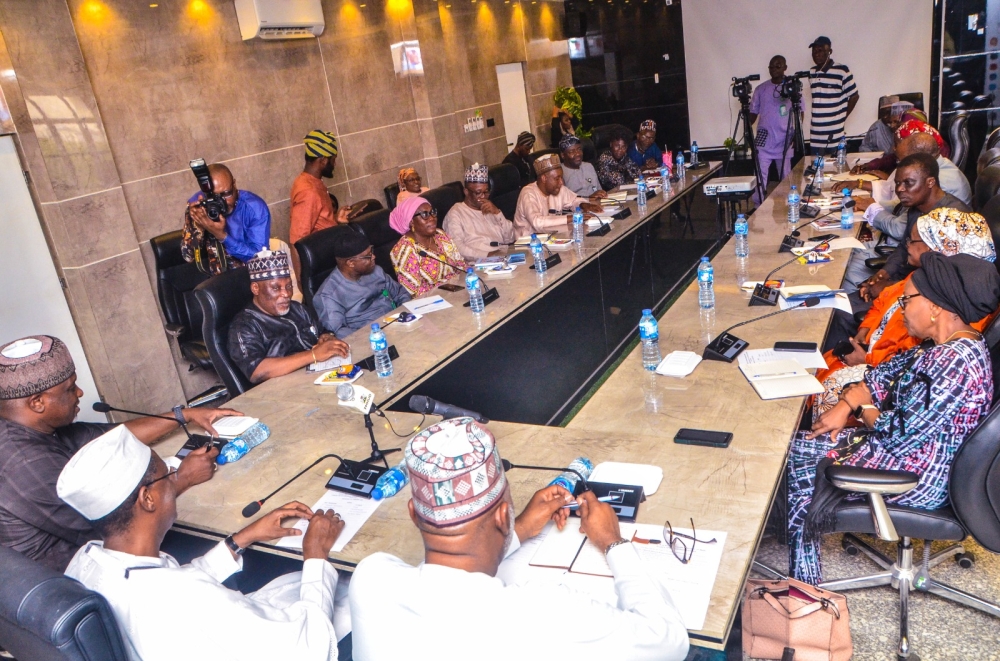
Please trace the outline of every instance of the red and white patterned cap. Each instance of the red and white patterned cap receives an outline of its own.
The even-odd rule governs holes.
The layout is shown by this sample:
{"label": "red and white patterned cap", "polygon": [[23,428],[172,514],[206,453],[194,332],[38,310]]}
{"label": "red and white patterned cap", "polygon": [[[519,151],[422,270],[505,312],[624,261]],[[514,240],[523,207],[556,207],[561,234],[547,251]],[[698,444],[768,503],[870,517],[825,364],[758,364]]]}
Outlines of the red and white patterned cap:
{"label": "red and white patterned cap", "polygon": [[405,460],[409,472],[415,510],[422,519],[436,526],[451,526],[474,519],[488,510],[503,496],[507,483],[493,435],[468,416],[439,422],[413,437],[405,447]]}

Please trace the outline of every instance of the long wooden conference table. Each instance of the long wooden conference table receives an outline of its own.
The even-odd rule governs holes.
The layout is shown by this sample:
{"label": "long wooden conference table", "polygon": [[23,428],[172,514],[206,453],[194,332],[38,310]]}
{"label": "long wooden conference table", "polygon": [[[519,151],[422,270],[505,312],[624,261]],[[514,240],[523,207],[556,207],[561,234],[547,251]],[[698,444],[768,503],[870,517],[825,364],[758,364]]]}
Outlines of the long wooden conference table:
{"label": "long wooden conference table", "polygon": [[[639,509],[638,522],[685,526],[691,518],[699,529],[727,531],[726,542],[703,629],[689,632],[694,646],[724,649],[786,459],[789,442],[805,404],[804,398],[761,401],[735,364],[704,361],[685,379],[656,376],[641,368],[641,347],[636,346],[589,396],[594,375],[612,365],[635,335],[640,307],[667,308],[659,322],[661,351],[700,351],[724,328],[774,310],[749,306],[737,280],[757,280],[790,257],[776,250],[787,229],[785,200],[790,183],[802,183],[801,163],[750,217],[750,257],[739,261],[728,243],[714,257],[716,303],[714,314],[704,315],[698,306],[696,281],[683,288],[700,254],[684,260],[672,284],[658,261],[678,256],[658,254],[651,242],[675,202],[718,170],[714,163],[650,202],[646,213],[615,222],[607,236],[588,238],[580,251],[562,252],[563,263],[541,276],[522,266],[512,279],[496,282],[501,297],[478,316],[461,306],[466,294],[438,292],[455,307],[427,315],[412,327],[388,326],[387,337],[399,350],[392,377],[383,380],[367,373],[357,382],[374,391],[388,421],[376,418],[375,435],[382,449],[401,447],[420,423],[430,424],[438,419],[391,409],[413,394],[455,393],[466,396],[440,399],[479,410],[495,420],[489,424],[502,456],[514,463],[565,466],[575,457],[652,464],[664,469],[663,485]],[[223,466],[212,480],[189,490],[178,501],[178,530],[218,539],[246,525],[241,508],[266,495],[321,455],[332,452],[357,461],[369,456],[370,441],[360,414],[337,405],[335,388],[313,385],[316,375],[302,371],[262,384],[230,402],[232,407],[267,423],[272,437],[237,463]],[[387,552],[415,565],[423,560],[422,541],[408,517],[405,493],[385,501],[332,562],[349,570],[372,552]],[[822,342],[830,316],[830,309],[794,310],[738,329],[751,348],[769,348],[776,339]],[[262,513],[287,501],[317,502],[338,462],[330,458],[285,488],[262,508]],[[791,284],[840,285],[849,251],[837,251],[832,262],[817,266],[790,265],[780,274]],[[730,431],[735,435],[727,450],[674,444],[672,438],[680,427]],[[553,477],[545,473],[514,470],[508,474],[515,503],[522,505]],[[506,360],[521,365],[514,352],[538,361],[538,345],[559,358],[520,375],[494,373]],[[582,406],[565,427],[526,423],[555,420],[582,401]],[[591,294],[587,313],[551,322],[573,305],[588,305],[581,291]],[[358,358],[369,354],[364,331],[348,338]],[[183,440],[176,435],[156,447],[163,456],[178,450]],[[290,553],[263,543],[261,550],[282,554]],[[556,364],[568,356],[583,365]],[[707,241],[703,252],[711,253],[717,242]],[[518,401],[529,415],[517,416]],[[806,228],[804,239],[821,232]]]}

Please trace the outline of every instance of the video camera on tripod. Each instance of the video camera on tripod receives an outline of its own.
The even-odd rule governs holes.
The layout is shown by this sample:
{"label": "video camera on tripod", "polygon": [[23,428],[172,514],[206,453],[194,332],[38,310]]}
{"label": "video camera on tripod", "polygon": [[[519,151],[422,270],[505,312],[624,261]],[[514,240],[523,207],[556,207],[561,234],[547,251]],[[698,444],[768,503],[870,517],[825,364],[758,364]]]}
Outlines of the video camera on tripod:
{"label": "video camera on tripod", "polygon": [[809,76],[809,71],[800,71],[790,75],[786,75],[778,86],[779,93],[782,98],[789,99],[796,103],[801,102],[802,88],[802,84],[801,79]]}
{"label": "video camera on tripod", "polygon": [[228,210],[228,205],[220,195],[214,191],[214,188],[208,167],[204,159],[201,158],[190,161],[190,167],[197,180],[203,195],[203,199],[197,204],[204,208],[209,218],[214,221],[218,220],[220,216],[224,216]]}
{"label": "video camera on tripod", "polygon": [[749,83],[760,80],[760,74],[755,74],[742,78],[732,77],[732,96],[736,98],[745,99],[748,104],[752,91],[752,87]]}

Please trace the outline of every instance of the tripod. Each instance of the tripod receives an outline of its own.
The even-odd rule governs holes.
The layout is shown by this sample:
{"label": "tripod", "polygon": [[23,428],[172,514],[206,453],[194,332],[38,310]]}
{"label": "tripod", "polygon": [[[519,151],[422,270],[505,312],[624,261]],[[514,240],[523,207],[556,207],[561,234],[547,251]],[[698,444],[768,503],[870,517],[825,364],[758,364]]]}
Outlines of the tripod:
{"label": "tripod", "polygon": [[[375,438],[373,427],[373,422],[370,414],[365,413],[364,418],[365,426],[370,437],[371,443],[371,455],[360,463],[376,463],[381,461],[389,469],[386,455],[391,453],[400,451],[399,447],[386,450],[381,450]],[[383,414],[376,408],[376,412],[380,415]]]}
{"label": "tripod", "polygon": [[764,200],[764,194],[763,181],[750,119],[750,94],[743,88],[738,89],[738,96],[741,108],[735,124],[732,139],[735,144],[741,121],[743,125],[743,141],[745,146],[749,149],[753,163],[756,180],[756,196],[758,200]]}
{"label": "tripod", "polygon": [[805,145],[801,122],[801,114],[802,88],[797,79],[793,79],[789,96],[783,98],[789,98],[792,103],[792,111],[788,119],[781,161],[778,170],[778,176],[779,180],[785,176],[783,170],[789,147],[794,145],[793,154],[793,165],[805,156]]}

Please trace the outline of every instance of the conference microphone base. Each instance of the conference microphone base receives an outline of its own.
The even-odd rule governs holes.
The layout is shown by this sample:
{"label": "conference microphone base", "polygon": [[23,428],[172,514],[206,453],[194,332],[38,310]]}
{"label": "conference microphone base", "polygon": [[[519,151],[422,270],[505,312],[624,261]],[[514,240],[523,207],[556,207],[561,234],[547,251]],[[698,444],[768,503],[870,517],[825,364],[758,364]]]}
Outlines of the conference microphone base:
{"label": "conference microphone base", "polygon": [[360,462],[348,460],[344,460],[326,484],[326,488],[340,491],[367,498],[372,498],[371,493],[381,475],[388,471],[388,468],[371,464],[367,462]]}
{"label": "conference microphone base", "polygon": [[705,349],[703,353],[703,360],[709,360],[720,361],[730,363],[748,346],[748,342],[726,332],[724,332],[714,339]]}
{"label": "conference microphone base", "polygon": [[798,248],[804,245],[804,241],[792,235],[786,235],[783,239],[781,244],[779,247],[779,253],[791,252],[793,248]]}
{"label": "conference microphone base", "polygon": [[586,232],[586,236],[591,237],[603,236],[607,234],[612,230],[610,224],[604,223],[597,228],[587,233]]}
{"label": "conference microphone base", "polygon": [[199,434],[190,434],[189,438],[175,456],[181,459],[185,458],[191,451],[208,445],[210,447],[214,446],[221,450],[221,449],[228,439],[219,439],[213,438],[207,435]]}
{"label": "conference microphone base", "polygon": [[[546,266],[546,270],[550,269],[556,265],[560,264],[562,260],[560,254],[550,254],[545,260]],[[530,268],[534,270],[536,265],[532,264]],[[484,296],[484,303],[485,301],[485,294]]]}
{"label": "conference microphone base", "polygon": [[756,285],[752,293],[749,306],[773,306],[777,305],[779,290],[760,283]]}
{"label": "conference microphone base", "polygon": [[805,205],[800,208],[800,218],[807,218],[811,219],[815,218],[819,215],[820,211],[819,207],[814,205]]}
{"label": "conference microphone base", "polygon": [[[499,293],[495,287],[484,290],[483,299],[484,306],[488,305],[493,302],[499,299]],[[471,301],[463,303],[463,307],[471,307]]]}

